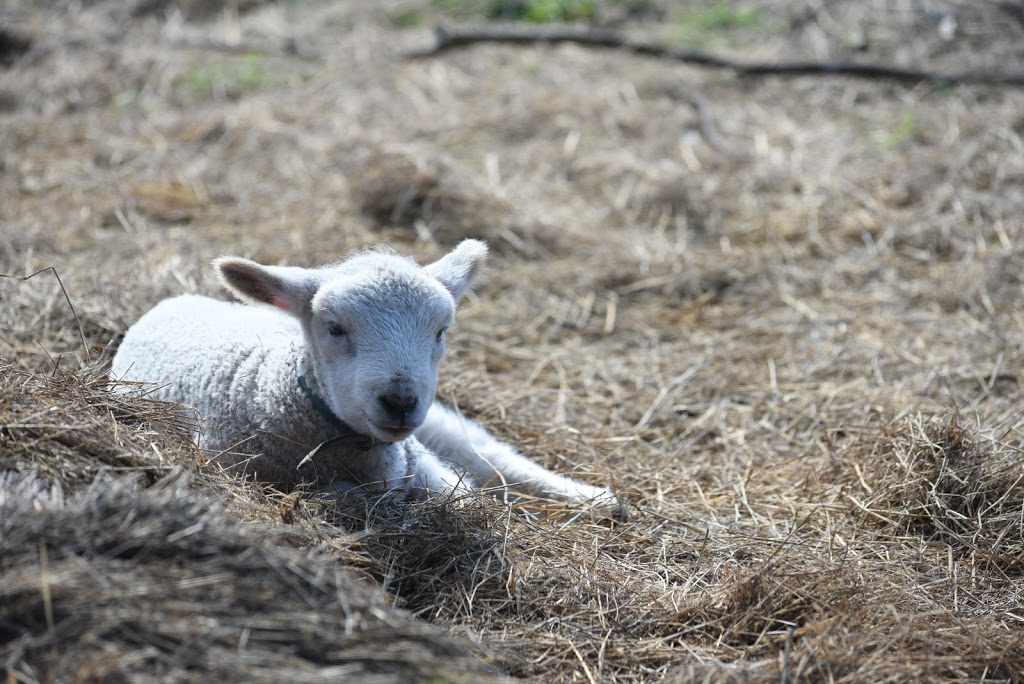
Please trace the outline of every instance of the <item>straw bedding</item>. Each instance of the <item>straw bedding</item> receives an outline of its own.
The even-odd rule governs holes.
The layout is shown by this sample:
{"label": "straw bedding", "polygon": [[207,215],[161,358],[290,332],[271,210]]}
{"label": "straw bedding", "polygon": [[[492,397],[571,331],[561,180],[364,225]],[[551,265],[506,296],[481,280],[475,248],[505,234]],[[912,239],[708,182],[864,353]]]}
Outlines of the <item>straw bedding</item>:
{"label": "straw bedding", "polygon": [[[10,681],[262,679],[380,681],[481,681],[502,676],[536,682],[1024,681],[1022,577],[1024,550],[1024,459],[1021,452],[1022,276],[1024,272],[1024,91],[992,86],[936,87],[830,77],[751,78],[575,45],[480,45],[414,61],[403,54],[430,45],[432,20],[453,20],[440,3],[376,3],[2,3],[0,16],[0,272],[31,279],[0,279],[0,566],[0,668]],[[208,262],[222,254],[312,266],[380,241],[429,261],[462,237],[488,238],[496,252],[486,283],[465,302],[442,373],[440,396],[550,468],[614,488],[630,509],[627,522],[598,519],[541,500],[510,507],[490,498],[408,504],[384,501],[340,505],[303,490],[278,492],[227,478],[190,443],[179,406],[125,400],[107,390],[106,366],[126,327],[161,298],[183,292],[218,293]],[[1024,27],[1013,3],[696,3],[658,3],[650,13],[601,2],[598,18],[646,40],[685,41],[746,59],[859,59],[940,70],[1024,70]],[[703,139],[708,106],[732,155]]]}

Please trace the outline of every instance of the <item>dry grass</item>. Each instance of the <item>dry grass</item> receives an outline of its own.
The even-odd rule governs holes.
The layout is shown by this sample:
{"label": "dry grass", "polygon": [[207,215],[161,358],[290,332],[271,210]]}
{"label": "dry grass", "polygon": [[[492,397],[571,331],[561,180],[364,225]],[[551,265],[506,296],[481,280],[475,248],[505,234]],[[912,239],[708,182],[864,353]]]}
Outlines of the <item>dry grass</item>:
{"label": "dry grass", "polygon": [[473,174],[460,170],[443,159],[410,151],[371,148],[361,151],[346,169],[352,195],[356,199],[360,212],[386,236],[416,238],[428,244],[451,245],[469,236],[487,240],[493,252],[539,256],[557,248],[558,236],[535,220],[523,221],[513,204],[482,185]]}
{"label": "dry grass", "polygon": [[[39,586],[38,536],[92,510],[153,516],[155,545],[207,514],[210,496],[224,501],[206,556],[170,543],[179,570],[221,562],[229,580],[203,585],[174,635],[150,627],[140,642],[107,641],[129,673],[183,678],[221,672],[187,630],[261,615],[231,597],[238,576],[255,574],[268,602],[285,601],[269,566],[236,565],[226,550],[249,546],[341,579],[319,575],[299,595],[317,597],[309,620],[288,616],[270,662],[293,644],[340,644],[337,594],[367,597],[353,573],[398,604],[365,634],[408,634],[418,654],[480,652],[503,673],[529,681],[839,681],[1023,681],[1024,474],[1020,418],[1024,264],[1024,92],[986,87],[931,88],[826,78],[737,80],[730,75],[571,46],[479,47],[430,60],[403,61],[401,51],[430,41],[428,28],[397,28],[396,14],[413,6],[429,21],[437,7],[397,1],[382,3],[271,3],[210,12],[211,3],[186,3],[191,21],[150,2],[133,15],[116,3],[3,3],[4,34],[30,39],[1,56],[0,147],[0,272],[20,276],[54,265],[75,305],[76,319],[51,273],[0,284],[0,470],[36,470],[47,483],[61,483],[71,503],[9,522],[21,555],[1,560],[0,588],[28,575]],[[165,404],[126,404],[105,389],[103,363],[127,326],[162,297],[185,291],[217,293],[208,263],[222,253],[311,266],[381,240],[429,260],[464,235],[488,238],[497,252],[486,284],[463,308],[439,394],[547,466],[614,487],[630,507],[630,521],[612,524],[537,504],[511,509],[492,499],[343,509],[302,492],[274,493],[233,481],[205,466]],[[941,70],[1023,68],[1024,27],[1010,4],[945,1],[899,3],[779,3],[753,2],[759,25],[708,32],[704,45],[750,59],[833,57],[885,60]],[[0,658],[15,680],[60,680],[69,666],[53,655],[42,593],[24,588],[17,617],[0,616],[5,642]],[[683,3],[626,22],[625,31],[663,40],[680,39]],[[703,94],[724,140],[746,156],[725,155],[704,140],[687,88]],[[63,641],[88,650],[117,592]],[[54,620],[97,595],[81,574],[54,605]],[[148,587],[171,565],[148,561],[116,584],[121,592]],[[134,478],[111,499],[91,484],[99,477]],[[182,671],[167,638],[187,643],[191,672]],[[165,480],[176,467],[190,473],[189,485]],[[310,669],[338,664],[310,657]]]}
{"label": "dry grass", "polygon": [[973,430],[955,419],[924,424],[919,421],[907,421],[885,438],[853,448],[843,459],[852,461],[857,476],[850,499],[871,520],[885,523],[894,533],[919,535],[926,541],[945,544],[951,553],[973,568],[977,565],[987,574],[1009,578],[1019,577],[1024,570],[1024,528],[1021,524],[1024,498],[1024,474],[1018,449],[981,442]]}
{"label": "dry grass", "polygon": [[0,405],[3,409],[3,422],[0,434],[0,471],[35,471],[44,482],[60,484],[65,491],[74,491],[92,482],[100,471],[131,473],[142,476],[145,483],[152,484],[163,475],[197,463],[198,454],[188,435],[184,412],[162,402],[126,398],[108,391],[106,374],[93,370],[77,372],[29,373],[6,362],[0,364],[0,375],[4,381],[0,389]]}
{"label": "dry grass", "polygon": [[281,531],[242,525],[177,481],[142,490],[101,475],[81,494],[55,506],[31,476],[4,483],[0,489],[0,577],[2,651],[11,681],[191,680],[320,682],[348,678],[371,682],[412,681],[499,681],[486,666],[438,629],[412,620],[387,606],[378,593],[350,578],[335,558],[300,551],[281,541]]}

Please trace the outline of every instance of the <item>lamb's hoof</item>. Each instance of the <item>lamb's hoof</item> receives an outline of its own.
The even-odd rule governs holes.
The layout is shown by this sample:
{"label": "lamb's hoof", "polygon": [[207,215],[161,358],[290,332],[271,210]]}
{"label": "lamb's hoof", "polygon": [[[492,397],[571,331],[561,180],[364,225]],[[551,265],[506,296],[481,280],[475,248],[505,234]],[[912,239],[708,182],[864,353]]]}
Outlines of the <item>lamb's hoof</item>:
{"label": "lamb's hoof", "polygon": [[577,493],[573,498],[574,503],[595,516],[611,519],[620,522],[626,522],[629,518],[628,508],[609,490],[600,488],[589,488],[591,491]]}
{"label": "lamb's hoof", "polygon": [[618,502],[614,510],[610,512],[609,517],[613,520],[620,523],[629,522],[631,516],[628,509],[625,504]]}

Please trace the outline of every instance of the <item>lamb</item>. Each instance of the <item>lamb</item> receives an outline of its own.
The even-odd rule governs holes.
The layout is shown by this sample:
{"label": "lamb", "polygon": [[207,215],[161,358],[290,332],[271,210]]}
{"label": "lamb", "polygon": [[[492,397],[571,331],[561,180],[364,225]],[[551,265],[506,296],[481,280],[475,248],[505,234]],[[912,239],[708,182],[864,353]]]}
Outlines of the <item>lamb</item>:
{"label": "lamb", "polygon": [[223,466],[260,481],[289,486],[306,482],[339,495],[391,492],[414,498],[466,494],[474,485],[578,504],[611,514],[620,512],[619,502],[609,489],[586,484],[543,468],[453,410],[434,402],[439,367],[458,301],[477,278],[488,253],[485,243],[466,239],[447,255],[425,267],[384,247],[362,252],[338,263],[314,269],[263,265],[233,256],[213,261],[222,283],[245,304],[186,294],[161,302],[128,330],[112,363],[112,375],[119,381],[158,383],[155,397],[193,406],[201,416],[197,429],[198,442]]}

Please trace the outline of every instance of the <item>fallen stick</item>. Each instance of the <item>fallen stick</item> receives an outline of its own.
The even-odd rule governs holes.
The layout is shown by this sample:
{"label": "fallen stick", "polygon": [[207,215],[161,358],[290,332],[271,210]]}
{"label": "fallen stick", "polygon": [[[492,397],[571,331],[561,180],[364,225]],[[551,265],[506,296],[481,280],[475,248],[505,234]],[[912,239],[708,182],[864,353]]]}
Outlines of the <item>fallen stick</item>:
{"label": "fallen stick", "polygon": [[439,25],[435,32],[436,42],[431,48],[405,53],[408,58],[423,58],[481,43],[529,44],[566,42],[592,47],[620,49],[645,56],[714,68],[729,69],[741,76],[777,75],[781,76],[832,75],[913,83],[926,82],[938,85],[981,84],[1024,86],[1024,73],[1000,73],[969,71],[945,74],[923,70],[880,64],[848,62],[811,62],[801,61],[762,63],[751,63],[734,60],[701,51],[684,49],[653,43],[629,40],[612,31],[564,28],[542,29],[501,26],[495,27],[482,26],[469,29],[452,30]]}

